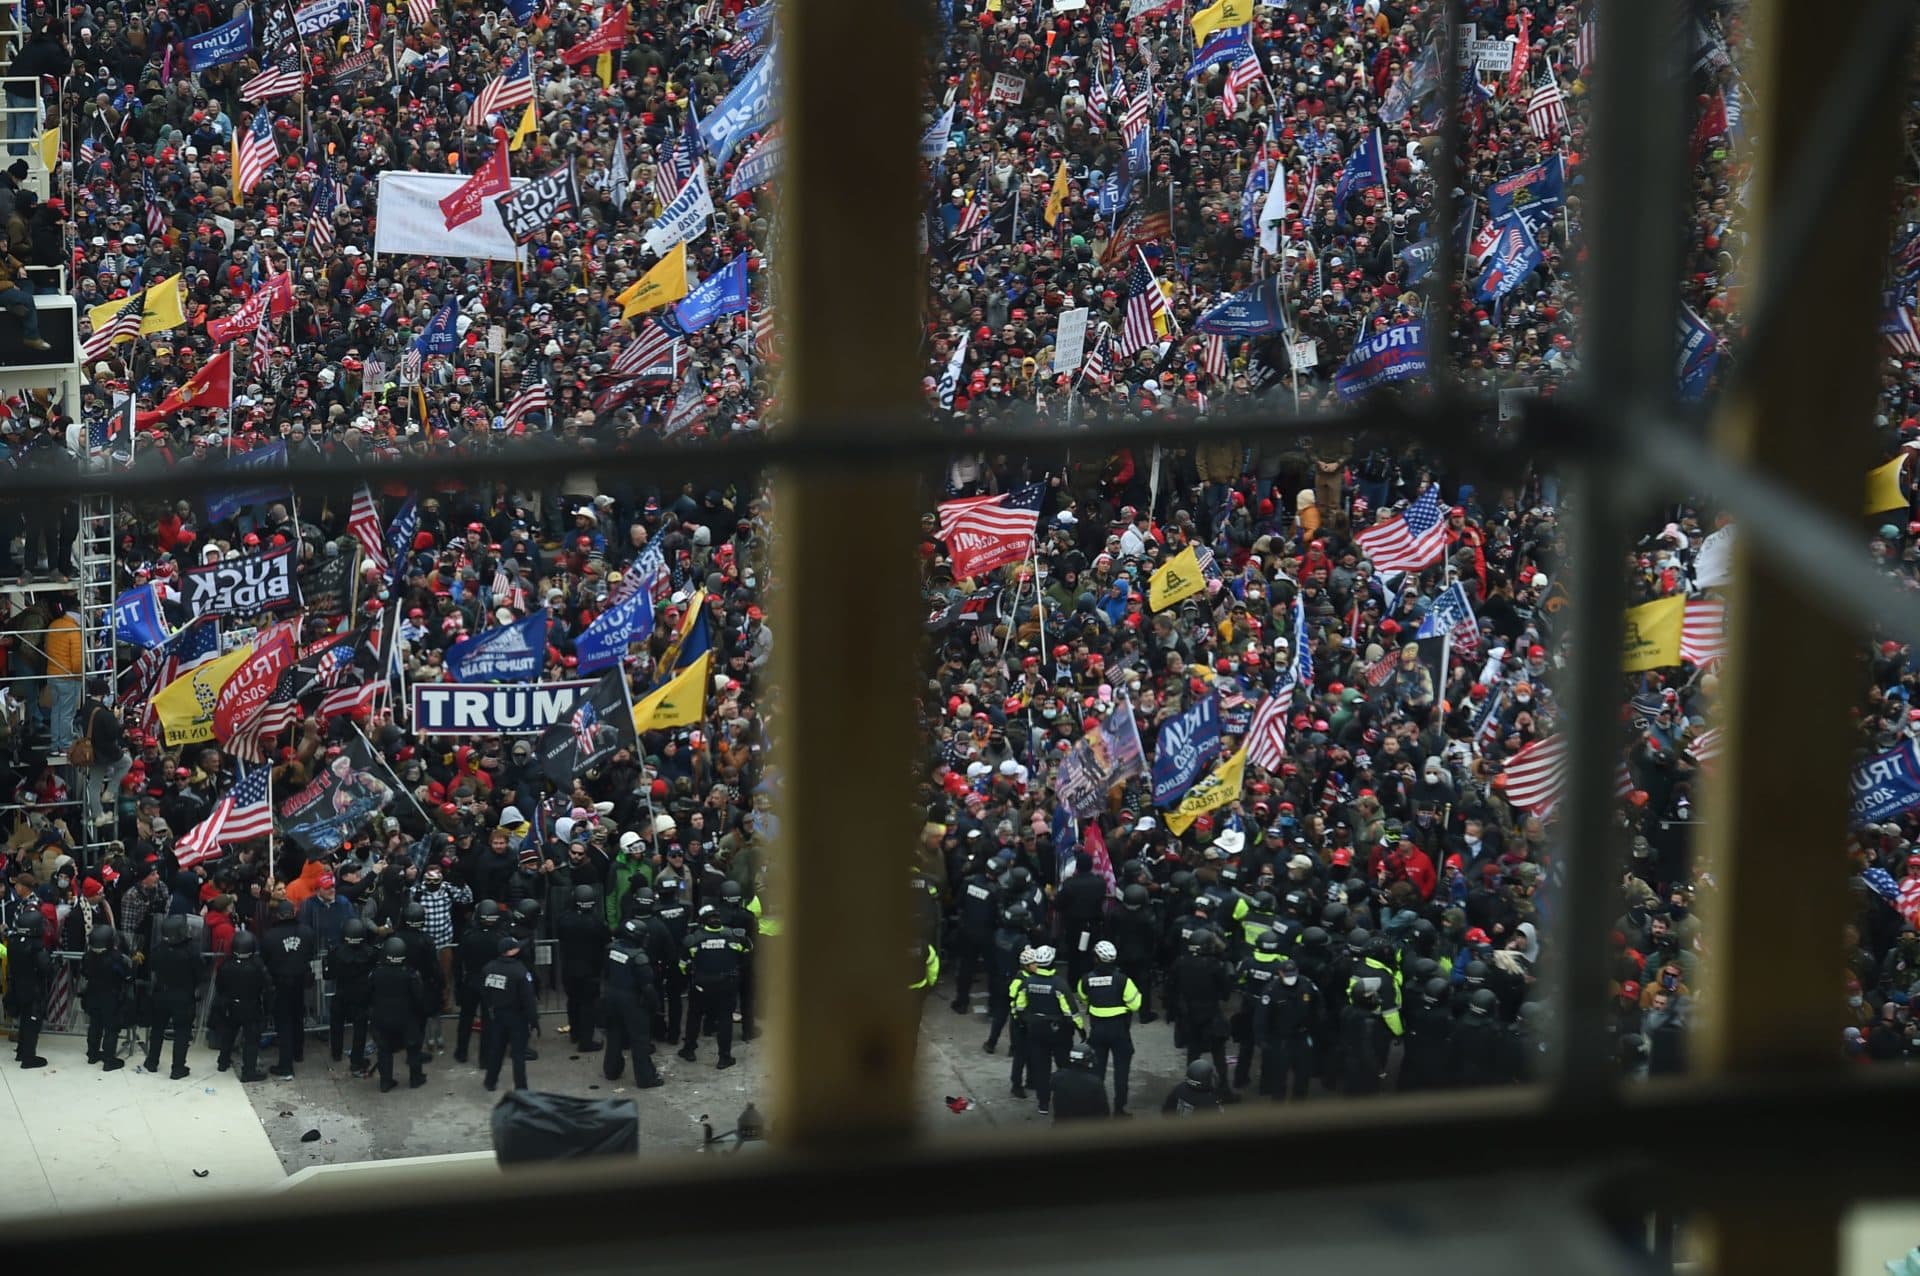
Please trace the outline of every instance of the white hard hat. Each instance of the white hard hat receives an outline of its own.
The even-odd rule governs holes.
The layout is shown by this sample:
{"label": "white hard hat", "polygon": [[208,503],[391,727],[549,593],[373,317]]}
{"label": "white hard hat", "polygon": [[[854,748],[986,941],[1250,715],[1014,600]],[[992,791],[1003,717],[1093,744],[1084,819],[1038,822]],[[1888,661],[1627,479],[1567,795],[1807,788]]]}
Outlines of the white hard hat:
{"label": "white hard hat", "polygon": [[622,834],[618,845],[622,851],[630,851],[644,843],[640,833],[633,831],[629,831]]}
{"label": "white hard hat", "polygon": [[1094,955],[1097,961],[1110,962],[1117,959],[1117,950],[1111,942],[1101,941],[1094,945]]}
{"label": "white hard hat", "polygon": [[1034,950],[1034,959],[1037,964],[1043,966],[1051,965],[1055,960],[1056,956],[1055,949],[1049,945],[1042,945]]}

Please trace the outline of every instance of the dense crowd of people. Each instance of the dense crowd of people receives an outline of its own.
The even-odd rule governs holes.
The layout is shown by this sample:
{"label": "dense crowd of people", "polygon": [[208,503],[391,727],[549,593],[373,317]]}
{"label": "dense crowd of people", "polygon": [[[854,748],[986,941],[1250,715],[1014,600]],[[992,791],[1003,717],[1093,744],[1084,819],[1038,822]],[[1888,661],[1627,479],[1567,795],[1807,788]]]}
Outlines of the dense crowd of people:
{"label": "dense crowd of people", "polygon": [[[1061,1115],[1128,1110],[1133,1027],[1164,1017],[1193,1070],[1164,1107],[1205,1111],[1252,1087],[1273,1098],[1518,1082],[1538,1075],[1556,1011],[1540,972],[1555,956],[1555,793],[1525,771],[1558,729],[1565,557],[1555,476],[1485,488],[1452,457],[1383,437],[1182,441],[1178,422],[1197,413],[1338,405],[1355,347],[1411,323],[1442,324],[1467,389],[1544,396],[1577,371],[1581,166],[1593,12],[1541,0],[1466,4],[1478,40],[1509,45],[1509,67],[1463,77],[1459,172],[1440,175],[1438,8],[1377,1],[1248,7],[1249,80],[1232,56],[1194,74],[1197,6],[942,3],[928,123],[926,407],[958,450],[927,506],[924,839],[910,896],[926,925],[904,980],[987,1020],[986,1050],[1011,1054],[1011,1091]],[[555,485],[277,486],[246,500],[122,504],[112,592],[151,589],[172,644],[123,647],[113,683],[84,668],[75,595],[41,588],[5,600],[4,788],[10,1012],[24,1026],[78,996],[94,1061],[119,1067],[118,1031],[138,1019],[155,1070],[171,1028],[176,1076],[189,1069],[187,1021],[208,1003],[221,1066],[255,1079],[269,1028],[281,1076],[301,1065],[318,964],[332,1057],[419,1080],[444,1010],[462,1062],[478,1019],[487,1081],[525,1082],[534,951],[552,944],[572,1042],[657,1083],[649,1038],[728,1066],[755,1032],[753,948],[778,930],[764,894],[779,797],[767,601],[774,506],[757,472],[702,487],[587,463]],[[64,268],[83,311],[179,279],[182,319],[88,354],[81,411],[20,399],[0,425],[0,461],[20,479],[74,465],[234,464],[283,443],[288,459],[495,456],[546,433],[601,459],[658,434],[714,448],[774,415],[772,184],[731,184],[772,121],[717,159],[694,140],[770,48],[737,2],[633,6],[631,35],[606,68],[561,56],[616,14],[560,1],[523,7],[366,4],[299,40],[291,9],[30,7],[13,71],[42,76],[59,173],[42,200],[20,166],[0,175],[1,266]],[[1687,1026],[1712,997],[1699,936],[1715,892],[1692,855],[1697,782],[1713,760],[1710,654],[1622,679],[1633,738],[1618,780],[1622,881],[1613,944],[1615,1059],[1632,1076],[1682,1070]],[[544,611],[543,682],[582,681],[581,639],[639,589],[654,602],[620,669],[629,702],[685,671],[696,626],[710,648],[696,711],[562,780],[542,765],[544,735],[425,734],[405,691],[447,679],[451,648]],[[295,719],[267,735],[170,740],[152,699],[187,668],[187,573],[289,550],[303,585]],[[1743,5],[1721,2],[1695,31],[1694,205],[1683,299],[1705,338],[1686,376],[1704,394],[1739,327]],[[527,265],[370,253],[383,170],[472,174],[503,144],[525,177],[575,166],[582,205],[531,241]],[[1880,1060],[1915,1055],[1916,925],[1900,884],[1920,876],[1912,815],[1858,829],[1847,843],[1860,893],[1835,1048]],[[685,246],[691,281],[746,259],[751,304],[676,339],[663,370],[623,362],[668,316],[624,301],[661,258],[646,233],[688,164],[706,166],[717,212]],[[275,802],[343,776],[328,837],[238,837],[183,865],[181,841],[231,811],[250,764],[268,768]],[[1633,600],[1714,600],[1716,511],[1673,506],[1634,550]],[[971,429],[1033,419],[1166,421],[1160,447],[1023,456],[965,451]],[[74,577],[76,515],[0,491],[0,577]],[[1032,546],[969,576],[936,505],[1033,491]],[[1515,281],[1482,281],[1497,193],[1532,172],[1559,179]],[[1891,637],[1878,650],[1861,743],[1881,749],[1913,734],[1914,661]],[[1220,742],[1178,793],[1155,799],[1163,729],[1213,712]],[[1438,501],[1438,551],[1408,570],[1380,568],[1363,541]],[[1888,367],[1880,425],[1890,456],[1918,429],[1912,356]],[[535,80],[531,132],[518,106],[471,126],[468,109],[526,51]],[[256,34],[246,59],[192,72],[188,46],[246,11]],[[1204,317],[1230,295],[1266,289],[1279,303],[1254,331],[1221,332]],[[266,110],[277,158],[247,192],[236,190],[235,148]],[[1920,531],[1893,513],[1873,543],[1888,571],[1914,575]],[[1475,259],[1462,284],[1431,294],[1425,269],[1441,236]],[[260,102],[241,90],[290,49],[306,87]],[[228,351],[232,402],[205,407],[196,374]],[[1188,550],[1205,581],[1167,606],[1153,602]],[[225,617],[227,642],[259,641],[280,615]],[[1088,314],[1080,357],[1057,360],[1063,314]],[[1558,123],[1529,110],[1548,79],[1565,94]],[[215,340],[265,292],[265,319]],[[1435,225],[1442,180],[1465,216]]]}

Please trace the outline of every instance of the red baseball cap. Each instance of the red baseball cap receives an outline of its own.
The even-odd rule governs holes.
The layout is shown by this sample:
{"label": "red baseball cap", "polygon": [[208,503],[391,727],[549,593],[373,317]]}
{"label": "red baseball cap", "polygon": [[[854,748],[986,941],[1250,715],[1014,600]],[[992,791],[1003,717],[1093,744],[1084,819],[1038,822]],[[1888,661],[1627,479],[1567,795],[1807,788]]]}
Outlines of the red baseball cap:
{"label": "red baseball cap", "polygon": [[317,885],[319,889],[330,889],[335,887],[336,881],[334,874],[330,873],[323,873],[318,877]]}

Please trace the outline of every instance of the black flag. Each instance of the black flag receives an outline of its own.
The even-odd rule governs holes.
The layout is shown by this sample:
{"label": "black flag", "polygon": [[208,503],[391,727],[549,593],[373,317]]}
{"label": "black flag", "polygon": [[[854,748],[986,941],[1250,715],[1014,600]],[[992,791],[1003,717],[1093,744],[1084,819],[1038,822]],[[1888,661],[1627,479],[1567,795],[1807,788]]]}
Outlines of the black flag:
{"label": "black flag", "polygon": [[498,197],[495,202],[506,227],[516,243],[525,243],[552,226],[571,218],[580,206],[580,198],[573,165],[570,161],[565,167],[528,183],[519,189]]}

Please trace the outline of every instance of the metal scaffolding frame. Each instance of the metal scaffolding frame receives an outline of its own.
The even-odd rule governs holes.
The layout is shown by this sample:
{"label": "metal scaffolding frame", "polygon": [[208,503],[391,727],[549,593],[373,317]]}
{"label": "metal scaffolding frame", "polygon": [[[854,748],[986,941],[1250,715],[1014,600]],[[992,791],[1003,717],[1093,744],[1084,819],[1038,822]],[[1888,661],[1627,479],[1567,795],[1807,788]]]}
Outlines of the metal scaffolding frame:
{"label": "metal scaffolding frame", "polygon": [[[1166,1167],[1152,1182],[1156,1221],[1233,1183],[1253,1195],[1309,1169],[1315,1185],[1372,1188],[1423,1163],[1391,1152],[1409,1138],[1445,1149],[1497,1141],[1501,1169],[1583,1172],[1592,1209],[1616,1221],[1659,1207],[1706,1210],[1717,1270],[1833,1271],[1842,1203],[1912,1190],[1896,1114],[1920,1095],[1920,1076],[1841,1071],[1830,1027],[1839,866],[1812,853],[1844,828],[1851,643],[1878,626],[1920,633],[1920,601],[1874,571],[1856,534],[1878,294],[1897,145],[1894,93],[1916,14],[1911,0],[1874,0],[1841,17],[1815,0],[1754,0],[1761,107],[1795,105],[1762,117],[1753,240],[1760,265],[1750,344],[1710,423],[1672,402],[1672,350],[1687,107],[1670,14],[1601,23],[1584,383],[1578,393],[1532,406],[1515,443],[1487,446],[1472,429],[1488,408],[1446,388],[1413,405],[1377,399],[1343,415],[1210,418],[1179,429],[1180,440],[1389,429],[1418,435],[1494,475],[1552,456],[1574,484],[1570,788],[1562,849],[1571,875],[1557,942],[1569,956],[1552,1086],[1252,1112],[1212,1125],[1139,1122],[968,1145],[914,1143],[909,1103],[915,1006],[884,960],[905,920],[897,884],[912,831],[904,818],[870,820],[870,787],[835,785],[822,764],[849,754],[889,758],[912,741],[916,603],[911,555],[916,469],[957,447],[917,410],[914,136],[922,103],[908,57],[867,59],[849,76],[846,49],[912,48],[919,20],[908,7],[814,0],[783,17],[789,142],[783,294],[791,342],[782,433],[703,452],[646,444],[592,461],[602,473],[777,471],[782,593],[775,600],[790,800],[781,847],[783,942],[773,955],[774,1153],[749,1163],[555,1166],[503,1179],[458,1171],[404,1198],[346,1191],[331,1206],[383,1238],[369,1265],[380,1272],[517,1260],[535,1242],[550,1265],[625,1257],[633,1201],[671,1190],[675,1208],[647,1215],[648,1256],[702,1252],[710,1241],[804,1244],[812,1230],[840,1225],[916,1227],[985,1265],[1001,1260],[992,1223],[1018,1216],[1016,1182],[1045,1184],[1030,1208],[1102,1207],[1121,1239],[1154,1225],[1113,1216],[1116,1165]],[[1620,1091],[1599,1061],[1618,667],[1623,555],[1636,514],[1659,493],[1708,492],[1740,519],[1726,675],[1724,783],[1710,790],[1709,849],[1727,885],[1725,912],[1709,918],[1719,1008],[1697,1076]],[[311,1215],[270,1199],[232,1206],[223,1229],[237,1246],[273,1245],[287,1271],[334,1266],[326,1247],[284,1247],[285,1227]],[[963,447],[1037,454],[1167,438],[1166,428],[1104,426],[1067,435],[1023,425],[968,436]],[[158,1203],[87,1223],[102,1241],[185,1247],[201,1220]],[[805,605],[811,589],[842,570],[848,504],[862,509],[865,604],[858,608]],[[64,480],[52,490],[179,494],[214,484],[217,473],[173,471]],[[488,457],[382,463],[386,480],[475,478],[503,467]],[[67,1252],[72,1220],[23,1224],[10,1239],[27,1263]],[[564,1203],[569,1226],[501,1240],[497,1212],[509,1197],[518,1218]],[[578,465],[578,455],[555,448],[514,455],[515,477],[533,482]],[[1651,1193],[1646,1131],[1653,1128],[1678,1158]],[[1863,424],[1808,438],[1809,413]],[[347,470],[295,466],[288,478],[339,483]],[[1848,41],[1825,41],[1835,20],[1852,23]],[[1789,726],[1812,747],[1776,748]],[[1767,689],[1792,679],[1792,703]]]}

